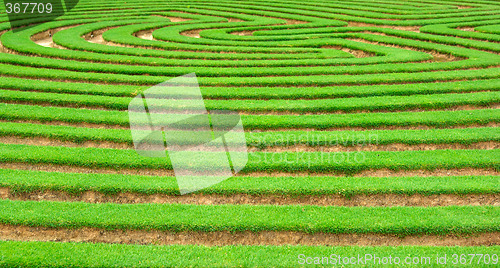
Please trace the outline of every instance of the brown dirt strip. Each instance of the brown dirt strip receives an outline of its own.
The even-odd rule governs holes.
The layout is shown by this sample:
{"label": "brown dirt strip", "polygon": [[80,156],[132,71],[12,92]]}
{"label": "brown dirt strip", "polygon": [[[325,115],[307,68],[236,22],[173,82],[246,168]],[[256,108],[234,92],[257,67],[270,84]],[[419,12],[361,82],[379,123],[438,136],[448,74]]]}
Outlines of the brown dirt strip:
{"label": "brown dirt strip", "polygon": [[109,230],[94,228],[82,228],[76,229],[22,226],[0,225],[0,239],[5,240],[42,241],[77,242],[136,244],[151,244],[160,245],[183,244],[194,244],[211,246],[234,245],[306,245],[317,246],[321,245],[330,246],[390,246],[413,245],[440,246],[488,246],[500,244],[500,232],[481,233],[466,235],[415,235],[401,236],[389,234],[359,234],[307,233],[288,231],[266,231],[254,232],[248,231],[232,233],[228,231],[206,232],[174,232],[154,230]]}
{"label": "brown dirt strip", "polygon": [[246,22],[248,21],[244,20],[236,18],[231,17],[227,18],[229,17],[223,17],[225,18],[229,21],[227,22]]}
{"label": "brown dirt strip", "polygon": [[[434,59],[428,62],[445,62],[456,61],[465,60],[465,58],[459,57],[449,54],[438,52],[440,51],[421,49],[417,48],[408,46],[402,46],[400,45],[383,43],[370,41],[364,39],[358,38],[344,38],[347,40],[375,45],[395,48],[414,51],[423,52],[431,55],[435,58]],[[373,34],[374,33],[368,32],[369,34]]]}
{"label": "brown dirt strip", "polygon": [[[131,175],[152,176],[175,176],[173,170],[161,169],[139,169],[123,168],[117,169],[73,166],[67,165],[43,164],[16,163],[14,162],[0,162],[0,169],[32,170],[52,172],[71,173],[94,173],[117,174]],[[500,176],[500,172],[493,169],[484,169],[462,168],[460,169],[447,169],[425,170],[391,170],[387,169],[367,170],[348,175],[355,177],[409,177],[418,176],[422,177],[439,176],[483,176],[487,175],[492,176]],[[236,177],[262,177],[266,176],[281,177],[316,176],[346,177],[346,174],[332,170],[323,172],[313,172],[297,171],[293,172],[275,171],[266,172],[264,171],[241,173],[237,173]],[[345,152],[347,155],[349,152]]]}
{"label": "brown dirt strip", "polygon": [[[197,13],[193,13],[182,11],[175,10],[174,12],[179,13],[194,15],[201,15],[213,17],[225,19],[229,20],[227,21],[230,22],[247,22],[247,20],[243,20],[238,18],[232,17],[227,17],[211,15],[201,14]],[[234,13],[246,15],[249,15],[244,13],[243,13],[231,12]],[[221,22],[224,23],[226,22]]]}
{"label": "brown dirt strip", "polygon": [[128,126],[115,125],[101,124],[97,124],[84,122],[78,123],[73,123],[58,121],[49,121],[27,120],[8,120],[0,119],[0,122],[24,123],[27,123],[39,125],[47,125],[66,126],[84,128],[106,129],[125,129],[129,130],[131,128]]}
{"label": "brown dirt strip", "polygon": [[473,32],[475,31],[475,27],[465,26],[467,27],[460,27],[456,28],[457,30],[468,31]]}
{"label": "brown dirt strip", "polygon": [[388,207],[399,206],[422,206],[426,207],[439,206],[451,206],[455,205],[468,206],[500,206],[500,194],[468,194],[462,195],[450,194],[428,195],[416,194],[412,195],[390,194],[382,194],[354,195],[348,198],[344,196],[336,194],[332,195],[309,195],[299,196],[269,195],[231,194],[227,195],[215,194],[193,194],[183,195],[151,194],[144,194],[125,192],[114,194],[106,194],[94,191],[86,191],[78,194],[59,191],[48,190],[25,192],[12,192],[11,188],[4,187],[0,187],[0,198],[3,199],[27,201],[49,201],[72,202],[103,203],[133,204],[137,203],[178,204],[212,205],[229,204],[262,205],[303,205],[326,206],[345,206],[349,207],[366,206]]}
{"label": "brown dirt strip", "polygon": [[[425,72],[429,73],[438,72],[461,71],[474,70],[481,70],[493,68],[500,68],[500,65],[489,65],[485,67],[479,67],[459,68],[451,70],[435,69],[423,71],[407,72],[393,72],[391,73],[387,72],[363,74],[355,73],[347,73],[325,74],[303,74],[291,76],[289,77],[312,76],[342,75],[353,76],[359,76],[376,74],[380,74],[384,75],[389,74],[399,74],[420,73]],[[436,57],[431,60],[401,63],[398,64],[416,63],[420,63],[441,62],[448,61],[445,59]],[[415,81],[404,81],[406,82],[390,83],[378,83],[373,85],[375,85],[414,84],[418,84],[423,82]],[[463,81],[473,81],[479,79],[452,79],[454,80],[445,81],[435,80],[431,82],[438,83],[445,83]],[[350,84],[328,85],[313,85],[318,87],[323,86],[348,86],[371,85],[369,84],[357,83],[359,84]],[[262,75],[261,77],[286,77],[286,75]],[[305,85],[303,84],[296,87],[309,87],[312,85]],[[292,66],[294,67],[307,68],[311,66]],[[276,85],[282,87],[293,87],[288,85]],[[213,87],[213,85],[202,85],[205,87]],[[248,85],[248,87],[256,87],[258,86],[252,85]],[[247,75],[242,77],[248,77]],[[225,84],[220,86],[226,86]],[[222,77],[227,77],[225,76],[219,76]]]}
{"label": "brown dirt strip", "polygon": [[[43,46],[48,47],[63,49],[68,49],[65,47],[61,46],[54,43],[52,38],[53,34],[54,34],[60,31],[72,28],[83,24],[74,24],[76,25],[66,26],[55,28],[45,31],[38,33],[30,37],[31,40],[36,43]],[[3,34],[4,32],[0,33]],[[14,52],[16,51],[11,51]]]}
{"label": "brown dirt strip", "polygon": [[[438,144],[405,144],[399,143],[385,144],[367,143],[361,144],[343,145],[339,144],[328,146],[315,146],[304,144],[299,144],[286,146],[272,145],[261,149],[255,146],[249,145],[249,152],[301,152],[334,152],[377,151],[401,151],[430,150],[442,150],[447,149],[451,150],[472,149],[485,150],[500,149],[500,142],[496,141],[489,141],[467,144],[454,143]],[[38,137],[0,136],[0,143],[9,144],[20,144],[40,146],[55,146],[70,147],[93,148],[131,149],[135,147],[131,144],[106,141],[86,141],[79,143],[71,141],[60,140],[56,138]]]}
{"label": "brown dirt strip", "polygon": [[189,21],[193,20],[189,18],[175,17],[159,15],[153,15],[151,16],[158,17],[166,18],[168,19],[172,22],[179,22]]}
{"label": "brown dirt strip", "polygon": [[207,30],[205,29],[195,29],[193,30],[183,31],[178,34],[189,37],[200,38],[200,32],[204,30]]}
{"label": "brown dirt strip", "polygon": [[53,172],[74,173],[92,173],[115,174],[135,175],[152,176],[174,176],[173,170],[159,169],[140,169],[122,168],[118,169],[106,168],[84,167],[64,165],[46,164],[38,164],[18,163],[14,163],[0,162],[0,169],[32,170],[39,171]]}
{"label": "brown dirt strip", "polygon": [[47,47],[53,47],[53,48],[57,46],[57,48],[62,49],[68,49],[57,45],[53,42],[52,37],[48,37],[50,38],[41,39],[34,42],[42,46]]}
{"label": "brown dirt strip", "polygon": [[[331,131],[352,131],[375,130],[413,130],[436,129],[462,129],[467,128],[490,127],[500,127],[500,123],[494,122],[488,122],[490,123],[482,124],[459,125],[457,126],[438,126],[440,127],[434,126],[421,125],[413,126],[381,126],[359,127],[340,127],[320,129],[310,128],[282,128],[270,129],[270,131]],[[260,129],[253,129],[254,132]],[[262,131],[268,131],[267,129]]]}
{"label": "brown dirt strip", "polygon": [[[332,131],[353,131],[376,130],[414,130],[437,129],[463,129],[470,128],[493,127],[500,127],[500,123],[496,122],[491,122],[483,124],[475,124],[451,126],[438,126],[440,127],[423,125],[411,126],[381,126],[359,127],[339,127],[322,129],[308,128],[284,128],[268,129],[249,129],[254,132],[265,131]],[[27,123],[33,124],[66,126],[87,128],[108,129],[125,129],[130,130],[129,126],[90,123],[84,122],[78,123],[74,123],[59,121],[20,120],[8,120],[0,119],[0,122]]]}
{"label": "brown dirt strip", "polygon": [[[39,77],[28,76],[22,75],[10,75],[0,74],[0,78],[2,77],[6,77],[21,78],[26,80],[26,83],[35,83],[35,81],[42,81],[72,83],[81,83],[101,85],[122,85],[145,86],[152,86],[155,84],[137,84],[126,82],[113,82],[101,80],[99,81],[92,81],[76,79],[72,79],[68,78],[66,79]],[[39,67],[38,69],[51,69],[49,68],[43,68]],[[132,75],[135,76],[142,76],[140,75]],[[91,72],[84,72],[86,73],[90,73]],[[91,73],[96,73],[97,72],[93,72]],[[17,65],[12,65],[15,66]],[[59,69],[54,69],[57,70]]]}
{"label": "brown dirt strip", "polygon": [[[288,19],[276,17],[274,17],[262,16],[265,17],[279,19],[284,20],[287,22],[284,24],[276,24],[279,25],[289,25],[302,24],[311,23],[306,21],[301,21],[292,19]],[[254,32],[259,31],[266,31],[266,29],[262,29],[260,30],[242,31],[238,31],[230,32],[230,34],[242,36],[252,36]]]}
{"label": "brown dirt strip", "polygon": [[[351,111],[342,111],[342,110],[326,112],[324,111],[317,112],[313,112],[281,111],[252,111],[244,110],[238,111],[239,114],[244,115],[313,115],[336,114],[347,114],[370,113],[376,112],[379,113],[390,113],[398,111],[405,112],[412,112],[435,111],[448,111],[471,110],[476,110],[488,108],[491,109],[500,109],[500,103],[493,103],[491,104],[485,104],[484,106],[478,105],[453,105],[449,107],[443,108],[406,108],[384,109],[372,109],[374,110],[360,109],[361,110],[356,109]],[[93,109],[93,107],[88,107],[88,109]]]}
{"label": "brown dirt strip", "polygon": [[[419,170],[392,170],[383,168],[385,169],[374,169],[362,171],[354,174],[348,175],[354,177],[414,177],[453,176],[500,176],[500,172],[493,169],[475,169],[471,168],[451,169]],[[293,172],[275,171],[268,172],[262,171],[258,171],[260,172],[242,173],[237,174],[237,176],[252,177],[262,177],[266,176],[279,177],[288,177],[311,176],[321,176],[342,177],[346,177],[346,175],[342,173],[333,171],[329,172],[309,172],[297,171]]]}
{"label": "brown dirt strip", "polygon": [[133,145],[125,143],[120,143],[105,141],[87,141],[80,143],[70,141],[60,140],[54,138],[38,137],[28,137],[6,136],[0,136],[0,143],[9,144],[20,144],[40,146],[51,146],[70,147],[93,148],[101,148],[124,149],[132,149],[135,147]]}
{"label": "brown dirt strip", "polygon": [[157,29],[149,29],[147,30],[139,31],[135,33],[134,32],[134,37],[135,36],[142,39],[151,40],[155,40],[152,35],[152,33]]}
{"label": "brown dirt strip", "polygon": [[[221,96],[208,96],[203,99],[212,100],[273,100],[277,99],[284,100],[310,100],[333,99],[345,99],[360,98],[381,97],[385,96],[402,97],[435,94],[446,94],[451,95],[471,93],[490,92],[498,92],[487,89],[469,89],[462,91],[441,92],[435,93],[414,93],[407,95],[396,95],[392,94],[380,95],[354,95],[336,96],[316,97],[312,96],[292,97],[284,96],[280,97],[276,96],[271,96],[267,98],[250,97],[236,96],[231,96],[227,97]],[[81,93],[73,92],[63,92],[63,94],[72,95],[81,95]],[[3,90],[12,90],[14,91],[18,89],[4,88],[0,88]],[[25,90],[31,92],[41,92],[34,90]],[[478,81],[482,79],[473,79],[473,81]],[[436,81],[430,83],[441,83]],[[103,96],[110,96],[108,95],[100,95]],[[137,95],[130,95],[133,97]],[[275,89],[278,91],[281,89]],[[117,96],[120,97],[125,97],[123,96]]]}
{"label": "brown dirt strip", "polygon": [[[382,82],[374,84],[367,83],[345,84],[309,84],[291,85],[287,84],[267,85],[247,84],[243,86],[255,88],[260,87],[271,87],[294,88],[299,87],[303,88],[316,87],[337,87],[360,86],[365,86],[388,85],[394,85],[417,84],[428,83],[430,82],[408,81],[392,83]],[[436,80],[431,82],[438,83],[445,83],[466,81],[470,81],[481,80],[479,79],[467,79]],[[206,88],[215,87],[235,87],[235,85],[215,84],[208,85],[199,85]],[[473,68],[457,69],[460,70],[474,70],[492,68],[496,68],[500,67],[500,64],[495,66],[490,66],[486,68]],[[288,77],[286,76],[276,76],[271,75],[267,76],[260,76],[263,77]],[[362,74],[347,74],[336,74],[339,75],[364,75]],[[432,70],[427,72],[439,72],[444,70]],[[116,83],[117,85],[121,84],[132,85],[136,84]],[[91,83],[100,84],[98,83],[105,84],[101,82],[93,82]],[[311,75],[301,75],[304,76],[313,76]],[[324,75],[316,75],[319,76],[326,76]],[[443,71],[446,72],[452,72],[450,71]],[[24,78],[30,78],[28,77],[21,77]],[[107,83],[110,84],[116,84],[114,83]],[[288,76],[289,78],[294,76]],[[53,81],[59,81],[54,79]],[[146,84],[141,86],[147,86]],[[45,80],[41,79],[37,78],[40,80]],[[70,80],[65,80],[70,82]],[[79,80],[75,80],[74,82]]]}
{"label": "brown dirt strip", "polygon": [[421,26],[400,26],[384,25],[372,24],[360,22],[349,21],[347,27],[370,27],[387,28],[399,30],[410,31],[416,32],[420,32],[419,30]]}
{"label": "brown dirt strip", "polygon": [[[469,49],[481,51],[495,54],[500,55],[500,52],[483,49],[476,48],[471,46],[472,47],[467,47],[462,45],[454,44],[451,46],[455,47]],[[360,32],[363,33],[377,35],[394,37],[398,38],[402,38],[401,36],[393,35],[380,32],[374,32],[366,31],[364,32]],[[449,45],[451,44],[441,43],[433,41],[424,40],[416,39],[405,37],[406,39],[429,43],[434,44]],[[451,37],[466,39],[478,41],[487,42],[487,41],[481,39],[477,39],[460,37],[453,36]],[[372,42],[367,40],[361,39],[367,42]],[[498,43],[493,41],[488,41],[489,42],[491,42]],[[352,38],[352,40],[356,39],[357,38]]]}
{"label": "brown dirt strip", "polygon": [[459,169],[447,169],[425,170],[400,170],[396,171],[387,169],[371,170],[362,171],[362,172],[354,174],[353,176],[358,177],[400,177],[419,176],[423,177],[438,176],[480,176],[484,175],[486,176],[491,175],[496,176],[500,176],[500,171],[492,169],[482,169],[464,168]]}
{"label": "brown dirt strip", "polygon": [[[18,101],[20,100],[1,100],[1,97],[0,99],[2,103],[5,103],[12,104],[33,105],[45,107],[61,107],[78,109],[91,110],[111,111],[113,110],[106,107],[97,106],[83,105],[76,103],[55,104],[48,101],[26,100]],[[10,90],[13,91],[17,91],[15,90]],[[73,95],[75,94],[71,94],[69,95]],[[22,91],[25,92],[27,91]],[[66,93],[61,93],[64,94]]]}
{"label": "brown dirt strip", "polygon": [[256,30],[250,31],[246,30],[248,31],[238,31],[230,32],[230,34],[241,36],[252,36],[255,31],[258,31]]}
{"label": "brown dirt strip", "polygon": [[112,46],[125,47],[131,47],[126,45],[112,42],[105,41],[103,38],[103,33],[111,29],[117,28],[122,26],[115,26],[113,27],[108,27],[93,31],[82,36],[82,38],[92,43]]}
{"label": "brown dirt strip", "polygon": [[[291,19],[286,18],[269,16],[263,15],[253,15],[251,16],[258,17],[262,17],[269,18],[278,19],[286,21],[286,23],[284,24],[275,24],[278,25],[291,25],[300,24],[311,23],[308,21],[303,21],[299,20]],[[245,22],[245,20],[236,19],[232,18],[220,17],[223,18],[229,19],[229,22]],[[242,14],[245,15],[249,15],[245,13],[233,12],[234,13]],[[230,20],[233,19],[233,21]],[[314,16],[309,16],[312,17]],[[214,17],[216,17],[215,15]]]}
{"label": "brown dirt strip", "polygon": [[[367,151],[411,151],[420,150],[424,151],[431,150],[441,150],[448,149],[452,150],[471,149],[478,149],[485,150],[500,149],[500,142],[491,141],[487,142],[481,142],[469,144],[461,144],[457,143],[445,144],[416,144],[412,145],[399,143],[387,144],[361,144],[353,146],[344,146],[340,145],[326,146],[312,146],[303,144],[286,146],[274,146],[265,148],[261,150],[254,147],[249,152],[259,151],[266,152],[286,152],[284,151],[293,152],[315,152],[319,151],[324,152],[353,152],[358,151],[362,152]],[[0,138],[0,142],[3,142],[3,138]]]}
{"label": "brown dirt strip", "polygon": [[[289,25],[302,24],[311,23],[307,21],[303,21],[291,19],[276,17],[271,17],[269,18],[274,18],[284,20],[287,22],[284,25]],[[284,24],[281,24],[279,25],[283,25]]]}
{"label": "brown dirt strip", "polygon": [[323,46],[320,48],[329,49],[341,50],[343,51],[351,54],[357,58],[373,57],[377,55],[374,53],[369,52],[361,50],[356,50],[345,47],[337,46],[333,46],[329,45],[331,46]]}

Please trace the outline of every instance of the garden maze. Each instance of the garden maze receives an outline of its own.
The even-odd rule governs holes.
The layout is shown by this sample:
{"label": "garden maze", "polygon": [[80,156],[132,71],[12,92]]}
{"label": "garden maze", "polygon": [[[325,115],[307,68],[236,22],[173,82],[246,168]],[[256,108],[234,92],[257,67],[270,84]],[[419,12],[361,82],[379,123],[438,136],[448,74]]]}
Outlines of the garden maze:
{"label": "garden maze", "polygon": [[[13,30],[3,6],[0,19],[0,240],[0,266],[18,265],[73,266],[249,266],[273,267],[299,265],[298,253],[308,256],[353,255],[375,252],[379,255],[428,256],[476,253],[499,255],[500,229],[500,1],[473,1],[431,0],[419,1],[359,0],[336,1],[254,0],[178,1],[140,0],[110,1],[82,0],[67,13],[48,22],[41,16],[17,21]],[[169,158],[146,158],[134,151],[127,108],[134,96],[155,85],[189,73],[196,73],[207,110],[231,110],[240,113],[249,152],[246,167],[232,178],[192,194],[180,195]]]}

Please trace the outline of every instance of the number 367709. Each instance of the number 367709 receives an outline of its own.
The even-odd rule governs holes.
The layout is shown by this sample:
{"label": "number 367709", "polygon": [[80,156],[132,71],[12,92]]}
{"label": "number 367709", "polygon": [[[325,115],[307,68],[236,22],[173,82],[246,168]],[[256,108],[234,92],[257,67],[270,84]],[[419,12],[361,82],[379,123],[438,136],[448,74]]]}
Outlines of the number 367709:
{"label": "number 367709", "polygon": [[52,4],[50,3],[45,3],[47,4],[41,3],[6,3],[5,5],[6,9],[6,13],[10,14],[13,13],[40,13],[38,14],[45,13],[52,13]]}

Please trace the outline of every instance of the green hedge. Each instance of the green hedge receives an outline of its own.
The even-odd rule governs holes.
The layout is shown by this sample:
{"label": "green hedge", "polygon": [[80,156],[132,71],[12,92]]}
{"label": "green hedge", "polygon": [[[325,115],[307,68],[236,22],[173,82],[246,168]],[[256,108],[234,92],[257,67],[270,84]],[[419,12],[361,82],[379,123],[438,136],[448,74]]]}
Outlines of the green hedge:
{"label": "green hedge", "polygon": [[339,233],[376,233],[410,235],[415,234],[450,234],[492,232],[500,232],[500,207],[491,206],[403,207],[338,207],[247,205],[218,205],[144,204],[118,204],[110,203],[96,204],[72,202],[21,201],[1,200],[0,223],[4,224],[69,228],[93,227],[107,229],[148,229],[179,231],[199,231],[203,232],[222,231],[287,231]]}
{"label": "green hedge", "polygon": [[[415,126],[422,125],[440,127],[475,124],[484,124],[500,122],[500,111],[496,109],[481,109],[477,110],[441,111],[411,112],[375,113],[337,114],[303,115],[242,115],[242,121],[245,129],[268,129],[291,128],[309,128],[324,129],[340,127],[371,127],[394,126]],[[90,123],[129,126],[129,120],[127,111],[111,111],[54,107],[48,107],[14,104],[0,103],[0,119],[11,120],[24,120],[55,121],[75,123],[85,122]]]}
{"label": "green hedge", "polygon": [[[477,93],[453,94],[441,94],[405,96],[369,97],[359,98],[337,99],[306,100],[205,100],[206,109],[211,110],[225,110],[259,112],[276,111],[299,112],[332,112],[339,111],[346,112],[387,110],[391,111],[413,109],[417,108],[422,109],[442,109],[462,105],[487,106],[500,103],[500,92],[481,92]],[[0,100],[10,102],[27,102],[35,104],[42,103],[49,103],[54,106],[64,106],[68,105],[97,107],[115,110],[128,110],[132,98],[67,94],[11,91],[13,90],[0,90]],[[166,109],[175,107],[169,107],[167,103],[166,105],[162,106]],[[178,108],[189,109],[188,105]]]}
{"label": "green hedge", "polygon": [[[454,261],[453,255],[482,254],[488,254],[490,258],[500,250],[500,246],[454,247],[426,246],[374,247],[342,247],[320,246],[216,246],[210,247],[198,245],[171,245],[167,246],[147,245],[135,245],[88,243],[75,243],[0,241],[0,267],[196,267],[200,266],[209,267],[301,267],[299,256],[303,253],[302,260],[307,257],[318,258],[327,257],[330,263],[323,262],[314,266],[330,267],[338,263],[333,262],[330,257],[338,261],[338,256],[345,257],[372,255],[380,258],[385,257],[399,258],[400,265],[384,265],[388,267],[411,267],[411,265],[403,265],[404,259],[418,257],[421,262],[421,257],[429,257],[426,267],[443,267],[436,263],[436,259],[447,255],[447,263]],[[489,267],[482,262],[476,264],[479,256],[472,263],[478,267]],[[307,261],[313,262],[314,258]]]}
{"label": "green hedge", "polygon": [[[475,128],[404,130],[377,130],[355,131],[270,131],[262,132],[252,131],[246,133],[247,144],[254,147],[287,146],[302,144],[312,146],[334,146],[338,145],[349,146],[360,146],[397,143],[410,144],[448,144],[457,143],[467,145],[473,143],[492,141],[500,142],[500,134],[495,127],[481,127]],[[0,122],[0,136],[37,137],[42,137],[79,143],[87,141],[106,141],[131,144],[133,143],[130,129],[113,129],[91,128],[23,123]]]}
{"label": "green hedge", "polygon": [[[248,154],[248,162],[242,172],[277,171],[293,172],[297,171],[320,172],[343,172],[349,174],[371,169],[415,170],[426,169],[426,170],[464,168],[479,168],[500,170],[500,149],[492,150],[444,150],[422,151],[385,151],[363,152],[290,152],[273,153],[269,152],[254,152]],[[10,144],[0,144],[0,162],[16,162],[36,164],[54,164],[80,166],[92,168],[112,168],[116,169],[131,168],[173,169],[167,154],[164,158],[153,157],[155,158],[142,157],[133,150],[94,148],[37,146]],[[204,157],[205,161],[202,165],[189,168],[199,168],[210,167],[214,170],[221,165],[211,156],[215,153],[193,151],[189,157]],[[190,165],[191,161],[186,158],[183,163]]]}
{"label": "green hedge", "polygon": [[[500,194],[500,176],[456,176],[434,177],[353,177],[308,176],[292,177],[250,177],[242,176],[229,178],[218,184],[200,190],[199,193],[228,195],[239,194],[263,195],[306,196],[330,195],[336,194],[348,197],[355,195],[378,194],[399,194],[404,195],[421,194],[425,195],[446,194]],[[79,193],[83,191],[96,191],[108,194],[127,192],[143,194],[152,194],[159,193],[171,195],[179,195],[176,177],[142,176],[132,175],[89,173],[69,173],[22,170],[0,169],[1,178],[0,187],[8,187],[15,192],[28,192],[48,190],[63,191],[71,193]]]}

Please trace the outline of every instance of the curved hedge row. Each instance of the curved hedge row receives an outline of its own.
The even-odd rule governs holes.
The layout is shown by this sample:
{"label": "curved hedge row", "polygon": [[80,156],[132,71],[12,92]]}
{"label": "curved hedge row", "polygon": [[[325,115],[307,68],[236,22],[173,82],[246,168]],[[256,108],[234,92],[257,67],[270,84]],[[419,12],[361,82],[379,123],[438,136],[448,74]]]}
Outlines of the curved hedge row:
{"label": "curved hedge row", "polygon": [[[271,147],[266,151],[251,152],[242,174],[200,191],[205,194],[237,195],[241,194],[298,196],[305,199],[311,196],[393,194],[401,198],[414,194],[462,194],[495,195],[499,194],[500,154],[499,144],[500,102],[500,4],[489,0],[459,1],[392,1],[252,0],[176,1],[139,0],[111,1],[81,0],[72,10],[50,22],[37,18],[23,21],[23,27],[13,32],[1,5],[0,21],[0,187],[6,187],[15,193],[50,190],[71,192],[96,191],[104,193],[179,194],[175,177],[105,174],[110,169],[173,174],[170,158],[145,158],[133,151],[127,110],[130,100],[150,87],[187,73],[196,72],[207,110],[225,109],[241,112],[247,146],[253,150]],[[128,229],[203,232],[293,231],[314,233],[414,235],[499,233],[499,206],[395,207],[279,206],[146,204],[138,205],[16,201],[1,200],[0,220],[1,224],[64,228]],[[48,246],[42,243],[0,242],[0,248],[13,247],[31,250],[44,249],[53,259],[58,250],[72,253],[96,248],[70,244]],[[87,262],[45,262],[43,254],[22,255],[17,261],[0,254],[0,266],[38,264],[83,265]],[[333,176],[341,173],[349,175],[368,170],[380,172],[400,171],[403,177],[377,177]],[[218,248],[216,252],[231,254],[246,251],[246,256],[254,256],[259,247],[235,247],[228,249]],[[73,146],[39,146],[36,141],[60,142],[71,141]],[[322,146],[352,146],[348,151],[322,152]],[[202,152],[208,161],[195,167],[218,166],[210,152]],[[390,146],[418,145],[407,151],[381,151]],[[404,176],[438,169],[439,176]],[[101,142],[113,142],[126,149],[110,149],[111,144],[88,147]],[[117,247],[112,252],[113,259],[125,259],[116,250],[122,251],[129,247]],[[294,266],[264,260],[259,266]],[[173,266],[214,264],[177,261]],[[295,176],[261,176],[273,173],[289,173]],[[39,170],[61,168],[54,172],[20,169],[29,167]],[[133,266],[130,262],[116,261],[112,265]],[[420,248],[404,248],[403,252],[421,252]],[[87,170],[91,173],[71,173],[66,170]],[[191,255],[206,249],[188,248]],[[316,247],[308,250],[313,253],[328,249]],[[263,259],[274,255],[260,252]],[[469,171],[476,175],[457,176]],[[278,253],[282,248],[267,249]],[[242,266],[254,264],[247,260]]]}

